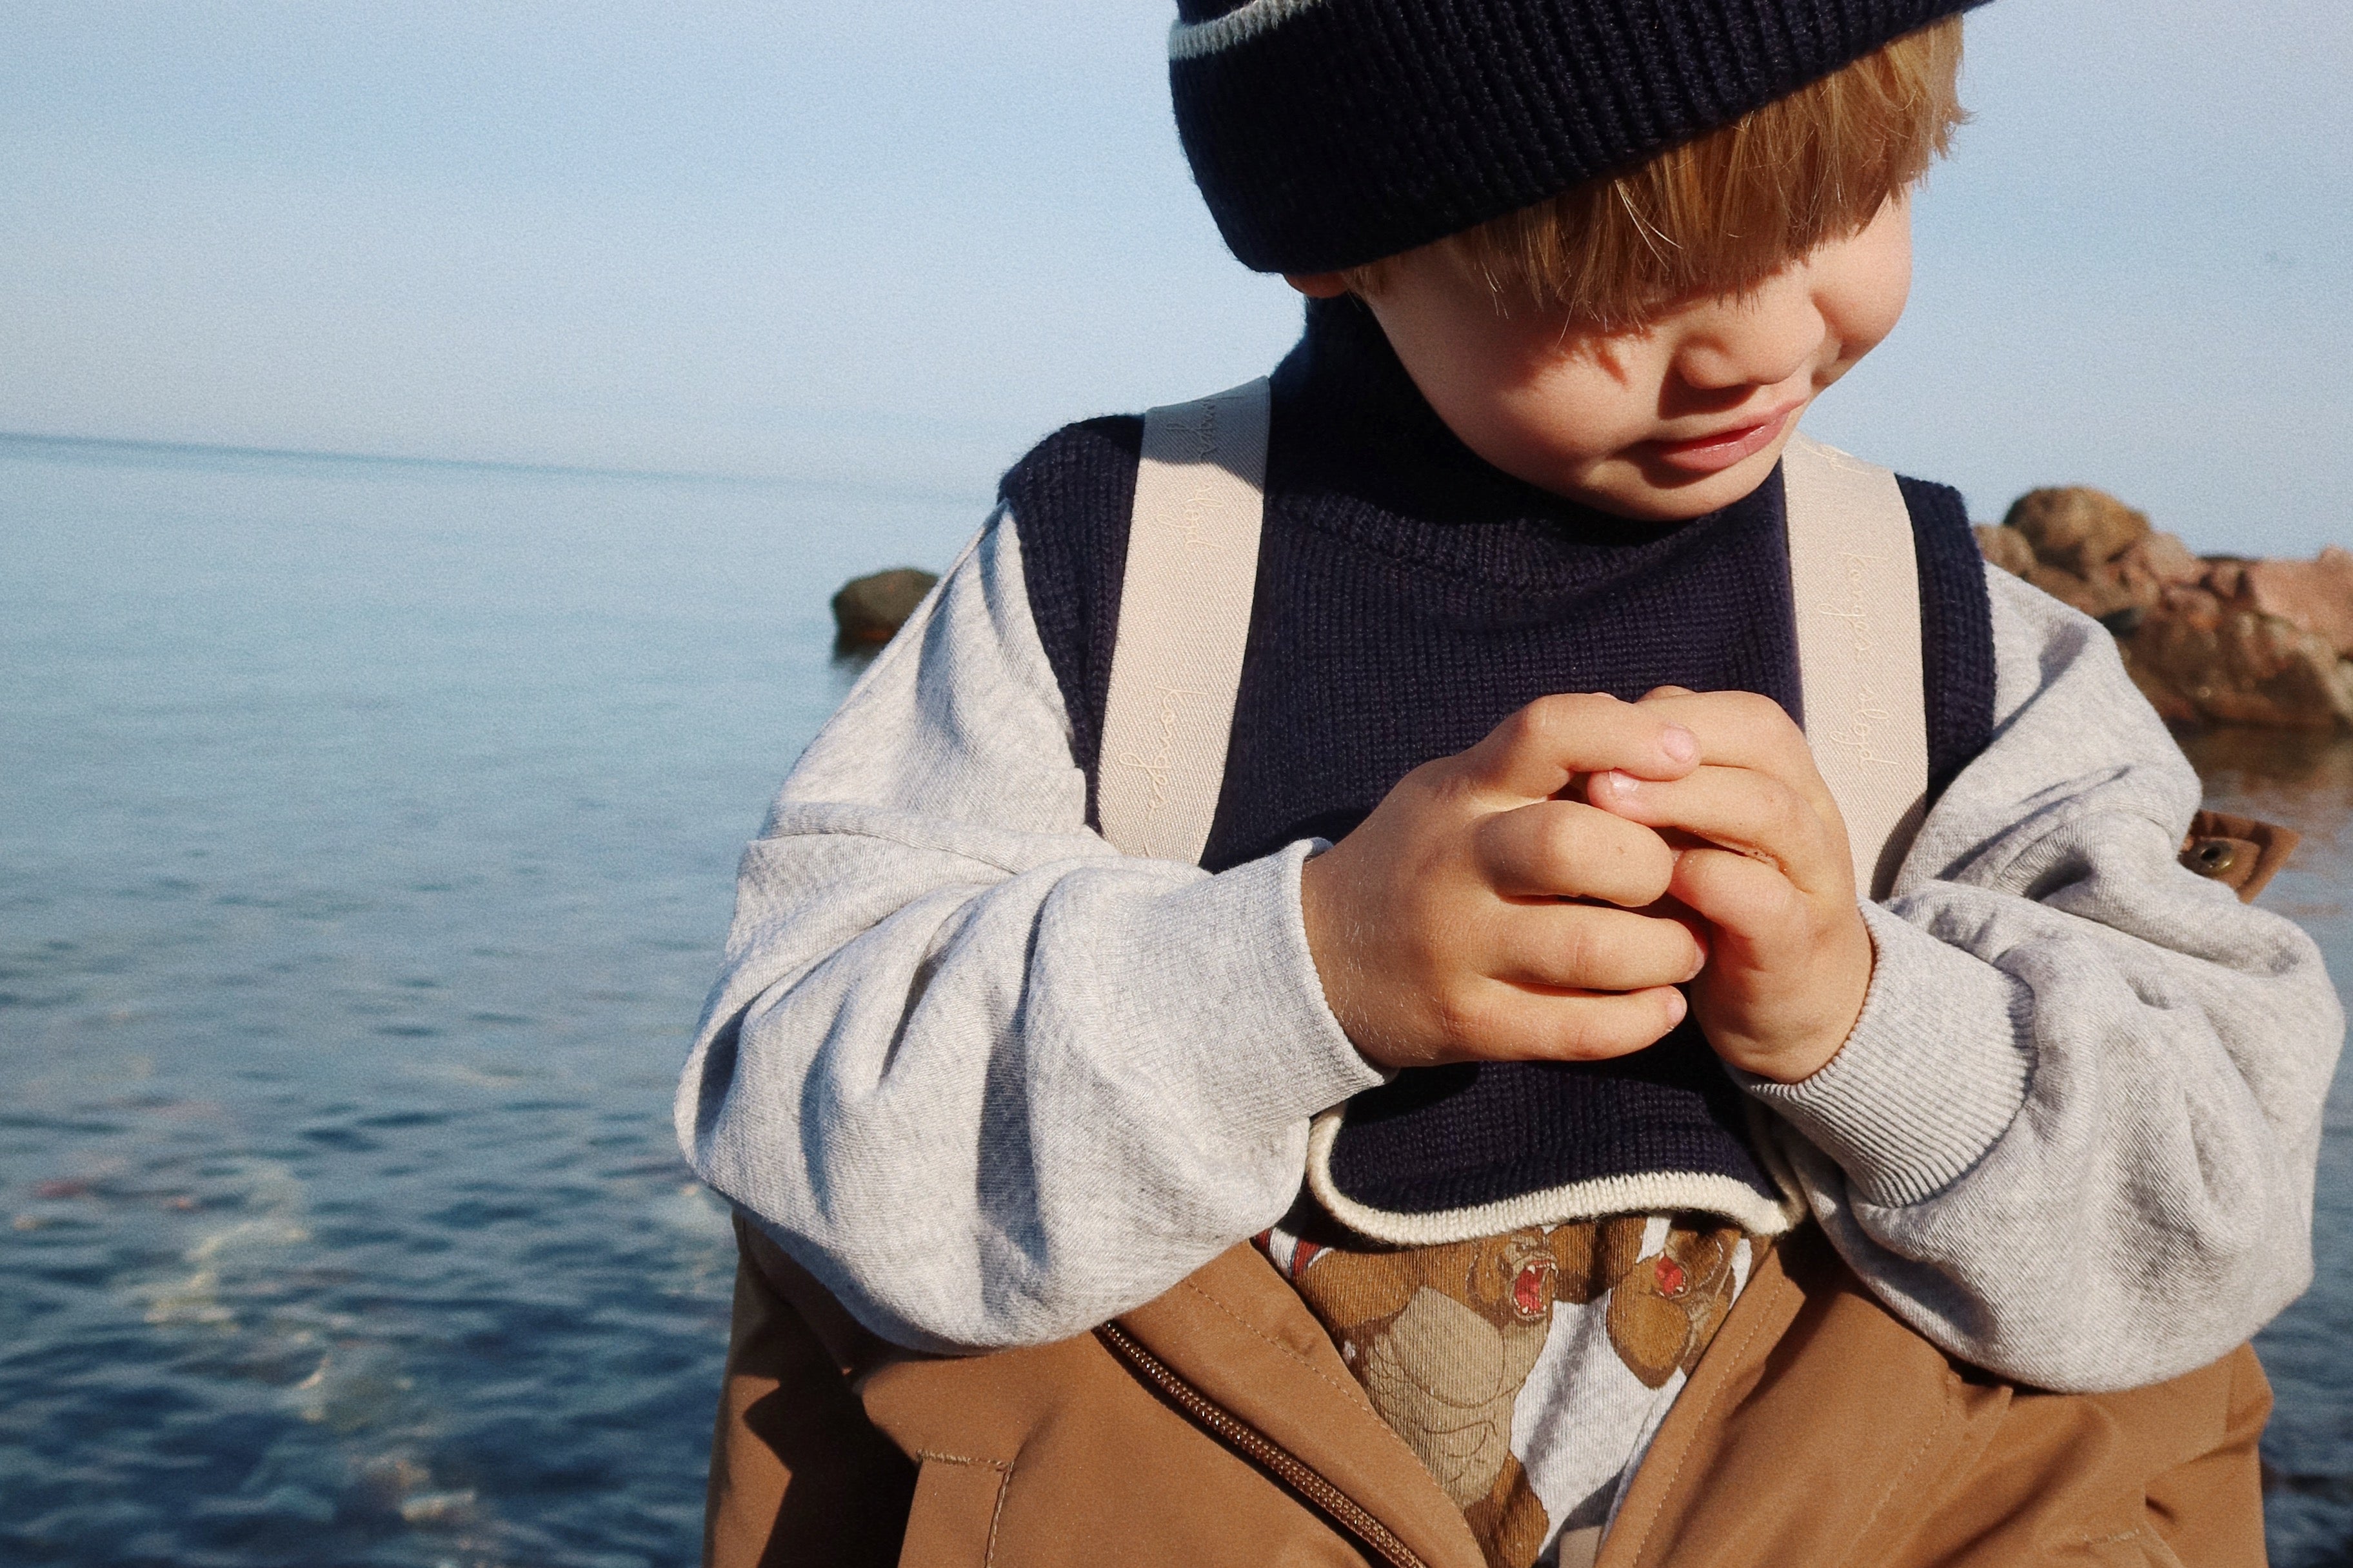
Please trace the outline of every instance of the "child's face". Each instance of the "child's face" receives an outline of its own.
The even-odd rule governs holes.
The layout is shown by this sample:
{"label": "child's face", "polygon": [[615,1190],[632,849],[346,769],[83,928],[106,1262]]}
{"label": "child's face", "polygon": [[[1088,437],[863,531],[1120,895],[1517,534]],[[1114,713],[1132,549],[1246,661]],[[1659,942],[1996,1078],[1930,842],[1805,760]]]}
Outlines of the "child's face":
{"label": "child's face", "polygon": [[[1746,496],[1771,473],[1807,405],[1893,331],[1906,300],[1912,270],[1908,202],[1894,201],[1854,237],[1819,247],[1746,294],[1677,304],[1642,327],[1607,331],[1573,327],[1557,315],[1525,310],[1501,314],[1487,289],[1435,249],[1393,258],[1370,307],[1417,385],[1451,429],[1482,458],[1522,480],[1615,515],[1669,522],[1696,518]],[[1302,291],[1323,296],[1340,291],[1335,275],[1293,278]]]}

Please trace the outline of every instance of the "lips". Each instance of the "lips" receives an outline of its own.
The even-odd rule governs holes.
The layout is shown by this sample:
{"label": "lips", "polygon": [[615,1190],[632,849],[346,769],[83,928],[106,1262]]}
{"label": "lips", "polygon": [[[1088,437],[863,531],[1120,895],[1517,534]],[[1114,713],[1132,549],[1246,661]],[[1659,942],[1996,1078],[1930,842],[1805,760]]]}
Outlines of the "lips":
{"label": "lips", "polygon": [[1802,407],[1802,403],[1787,405],[1761,420],[1682,441],[1655,441],[1643,444],[1642,449],[1668,466],[1695,474],[1709,474],[1725,470],[1772,447]]}

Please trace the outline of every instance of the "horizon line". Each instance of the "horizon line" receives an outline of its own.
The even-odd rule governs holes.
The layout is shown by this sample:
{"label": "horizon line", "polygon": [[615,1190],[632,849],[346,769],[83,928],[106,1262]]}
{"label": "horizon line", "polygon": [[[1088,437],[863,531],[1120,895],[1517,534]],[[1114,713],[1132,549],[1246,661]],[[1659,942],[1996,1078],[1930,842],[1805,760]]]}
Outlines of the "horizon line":
{"label": "horizon line", "polygon": [[300,459],[328,462],[501,470],[560,476],[692,480],[762,484],[799,482],[781,477],[752,477],[689,470],[609,468],[510,459],[436,457],[272,447],[227,443],[55,434],[17,430],[0,430],[0,441],[120,449]]}
{"label": "horizon line", "polygon": [[0,429],[0,442],[117,450],[256,458],[341,464],[477,470],[557,477],[671,481],[754,487],[805,486],[822,489],[857,489],[959,501],[967,498],[955,492],[902,486],[858,479],[730,474],[698,470],[616,468],[510,459],[432,457],[269,447],[239,444],[70,435]]}

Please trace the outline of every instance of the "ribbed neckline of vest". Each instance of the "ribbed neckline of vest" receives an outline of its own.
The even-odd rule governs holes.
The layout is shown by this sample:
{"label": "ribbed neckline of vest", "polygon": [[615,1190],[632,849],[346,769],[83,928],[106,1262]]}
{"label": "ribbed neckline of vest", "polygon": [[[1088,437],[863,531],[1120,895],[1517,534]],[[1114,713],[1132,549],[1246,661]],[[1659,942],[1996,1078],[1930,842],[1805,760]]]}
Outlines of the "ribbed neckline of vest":
{"label": "ribbed neckline of vest", "polygon": [[1596,555],[1621,567],[1673,549],[1678,539],[1713,532],[1711,525],[1756,498],[1687,523],[1670,525],[1623,519],[1574,502],[1506,474],[1472,452],[1431,409],[1366,306],[1345,297],[1308,301],[1305,333],[1274,372],[1273,500],[1308,524],[1351,536],[1369,548],[1491,581],[1506,580],[1539,593],[1611,573]]}

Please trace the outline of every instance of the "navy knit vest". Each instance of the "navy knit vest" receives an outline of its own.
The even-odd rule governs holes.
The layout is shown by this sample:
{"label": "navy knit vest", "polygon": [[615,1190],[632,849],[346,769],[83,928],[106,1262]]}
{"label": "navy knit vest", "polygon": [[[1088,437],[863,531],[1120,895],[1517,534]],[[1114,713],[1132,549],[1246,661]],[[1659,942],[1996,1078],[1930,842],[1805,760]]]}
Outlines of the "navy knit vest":
{"label": "navy knit vest", "polygon": [[[1467,449],[1429,408],[1364,307],[1347,299],[1311,304],[1305,337],[1276,371],[1266,507],[1257,587],[1225,781],[1202,863],[1219,871],[1309,837],[1341,838],[1415,765],[1469,748],[1510,713],[1543,694],[1600,691],[1631,700],[1659,684],[1761,692],[1802,717],[1779,476],[1725,510],[1674,527],[1615,519],[1506,477]],[[1768,1198],[1778,1193],[1748,1148],[1742,1097],[1690,1023],[1651,1048],[1609,1063],[1466,1065],[1410,1071],[1353,1101],[1331,1173],[1351,1198],[1393,1213],[1434,1214],[1611,1175],[1681,1171],[1732,1177]],[[1064,698],[1093,816],[1095,764],[1116,626],[1142,422],[1129,416],[1073,425],[1043,442],[1008,474],[1002,490],[1020,540],[1031,612]],[[1993,661],[1984,570],[1957,492],[1905,479],[1920,576],[1932,794],[1984,748],[1992,722]]]}

